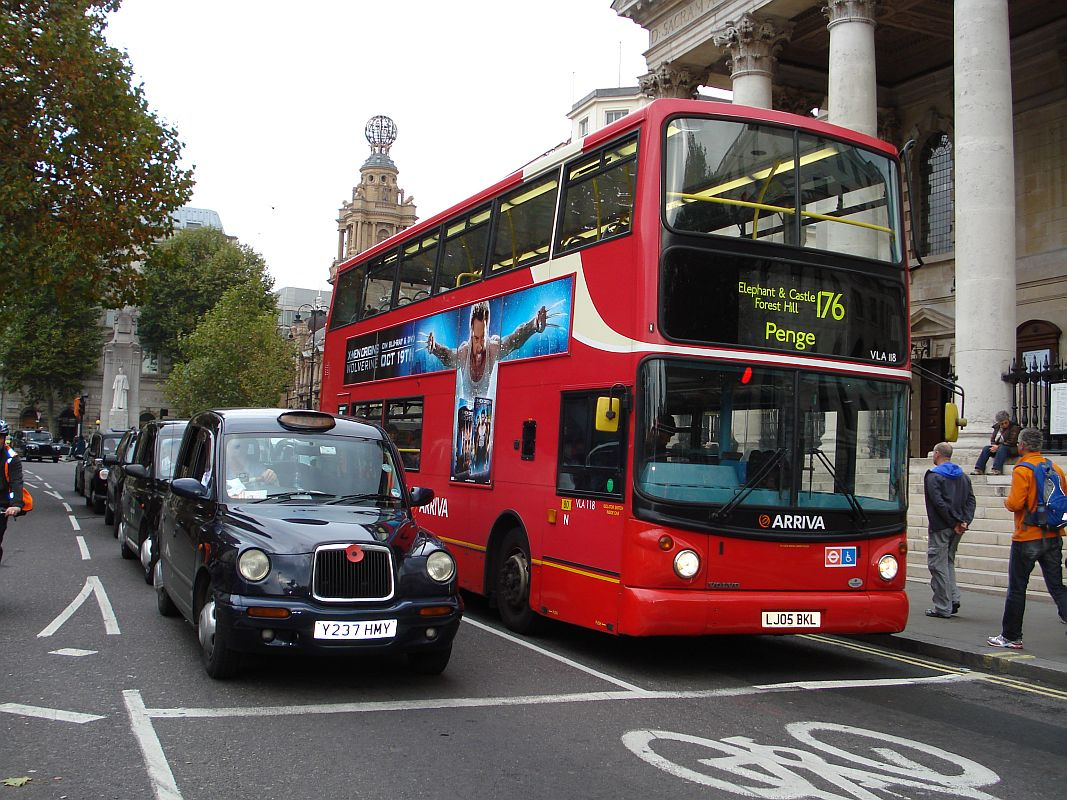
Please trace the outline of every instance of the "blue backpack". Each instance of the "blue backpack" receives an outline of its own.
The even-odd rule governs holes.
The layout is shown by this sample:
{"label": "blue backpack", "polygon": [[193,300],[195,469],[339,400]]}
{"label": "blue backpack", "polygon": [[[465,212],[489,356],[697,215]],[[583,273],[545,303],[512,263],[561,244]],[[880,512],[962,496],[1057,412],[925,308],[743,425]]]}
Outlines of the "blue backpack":
{"label": "blue backpack", "polygon": [[1024,467],[1032,470],[1035,478],[1037,502],[1035,508],[1024,515],[1023,524],[1039,527],[1047,531],[1058,531],[1067,526],[1067,497],[1062,490],[1058,475],[1050,461],[1046,459],[1042,464],[1036,465],[1020,461],[1015,468]]}

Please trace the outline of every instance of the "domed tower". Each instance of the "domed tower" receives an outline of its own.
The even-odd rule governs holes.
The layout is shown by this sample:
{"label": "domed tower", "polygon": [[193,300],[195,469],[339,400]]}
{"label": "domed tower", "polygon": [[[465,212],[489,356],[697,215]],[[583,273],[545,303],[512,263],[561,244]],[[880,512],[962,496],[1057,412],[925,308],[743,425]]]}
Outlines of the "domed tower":
{"label": "domed tower", "polygon": [[330,283],[334,282],[339,263],[410,226],[417,220],[414,197],[406,197],[397,184],[398,169],[388,153],[397,137],[397,126],[391,118],[383,115],[371,117],[365,127],[365,135],[372,151],[360,169],[360,183],[353,188],[351,201],[344,203],[339,212],[338,223],[339,234],[337,255],[331,267]]}

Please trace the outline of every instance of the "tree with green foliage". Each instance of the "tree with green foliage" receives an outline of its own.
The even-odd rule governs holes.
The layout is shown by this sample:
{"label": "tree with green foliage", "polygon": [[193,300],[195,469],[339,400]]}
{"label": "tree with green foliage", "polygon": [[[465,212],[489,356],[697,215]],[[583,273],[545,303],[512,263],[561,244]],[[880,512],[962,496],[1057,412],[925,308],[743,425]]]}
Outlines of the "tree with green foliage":
{"label": "tree with green foliage", "polygon": [[[179,169],[181,145],[176,131],[161,123],[147,105],[142,85],[132,86],[133,72],[125,54],[107,45],[104,35],[107,14],[119,8],[121,0],[5,0],[0,6],[0,280],[10,300],[17,292],[36,293],[47,285],[62,308],[76,304],[118,307],[136,301],[141,279],[134,266],[149,245],[172,229],[171,213],[189,200],[193,183],[191,171]],[[94,278],[90,283],[79,282],[87,274]]]}
{"label": "tree with green foliage", "polygon": [[260,288],[255,298],[255,308],[276,313],[276,299],[272,293],[273,283],[262,257],[248,246],[237,243],[215,228],[204,227],[178,231],[175,235],[158,243],[150,249],[144,265],[145,291],[141,306],[138,330],[140,339],[146,349],[173,361],[179,356],[178,345],[181,338],[193,331],[204,314],[211,310],[228,288],[253,282]]}
{"label": "tree with green foliage", "polygon": [[188,416],[207,408],[234,407],[275,407],[291,381],[295,353],[293,343],[278,334],[275,309],[265,310],[262,305],[262,285],[254,280],[229,288],[191,333],[181,339],[179,360],[174,365],[165,385],[165,394],[180,415]]}
{"label": "tree with green foliage", "polygon": [[[0,379],[5,390],[20,393],[28,405],[43,402],[49,425],[53,426],[57,413],[81,391],[85,381],[98,368],[103,336],[99,325],[100,309],[89,305],[74,306],[57,315],[57,287],[47,286],[26,295],[16,314],[8,314],[5,327],[0,328]],[[88,279],[83,278],[72,286],[80,291]]]}

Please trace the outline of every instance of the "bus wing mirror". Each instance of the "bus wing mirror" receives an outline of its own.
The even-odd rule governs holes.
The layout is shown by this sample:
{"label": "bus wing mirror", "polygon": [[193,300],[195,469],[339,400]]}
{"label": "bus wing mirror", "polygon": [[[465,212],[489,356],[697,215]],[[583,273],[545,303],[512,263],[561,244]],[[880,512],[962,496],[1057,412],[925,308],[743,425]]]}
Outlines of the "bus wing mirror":
{"label": "bus wing mirror", "polygon": [[602,396],[597,398],[596,415],[596,422],[595,427],[598,432],[605,432],[614,433],[618,432],[621,413],[621,398],[613,396]]}
{"label": "bus wing mirror", "polygon": [[944,409],[944,421],[945,441],[950,442],[954,442],[958,440],[959,430],[967,426],[967,422],[966,418],[960,417],[958,409],[955,403],[946,403]]}

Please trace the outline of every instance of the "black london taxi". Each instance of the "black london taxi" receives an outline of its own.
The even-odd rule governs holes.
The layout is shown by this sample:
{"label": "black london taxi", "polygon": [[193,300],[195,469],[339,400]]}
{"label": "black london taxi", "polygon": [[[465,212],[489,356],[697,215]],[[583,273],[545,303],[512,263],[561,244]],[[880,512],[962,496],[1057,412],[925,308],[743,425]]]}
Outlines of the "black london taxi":
{"label": "black london taxi", "polygon": [[114,456],[120,441],[124,435],[124,431],[93,432],[81,459],[75,465],[74,491],[85,496],[86,504],[98,514],[104,513],[109,469],[104,457]]}
{"label": "black london taxi", "polygon": [[202,412],[190,419],[179,448],[177,464],[158,527],[159,555],[152,574],[160,614],[171,615],[178,611],[197,628],[205,670],[216,679],[236,673],[242,653],[299,652],[319,654],[404,653],[413,672],[436,675],[446,668],[462,613],[454,560],[443,543],[417,524],[411,510],[432,500],[432,489],[406,486],[399,454],[381,427],[319,411],[275,409],[227,409]]}
{"label": "black london taxi", "polygon": [[119,540],[120,554],[125,559],[140,558],[146,581],[151,583],[151,574],[158,550],[158,526],[163,503],[167,496],[187,420],[167,420],[149,421],[142,426],[125,470],[125,479],[116,516],[116,535]]}
{"label": "black london taxi", "polygon": [[118,524],[116,512],[120,502],[125,481],[125,468],[131,464],[139,431],[135,429],[130,429],[124,433],[114,453],[105,455],[103,461],[108,470],[105,488],[104,522],[108,525],[113,525],[117,536]]}
{"label": "black london taxi", "polygon": [[26,463],[35,460],[42,461],[49,459],[57,463],[60,455],[52,436],[48,431],[36,430],[18,430],[13,438],[13,447]]}

